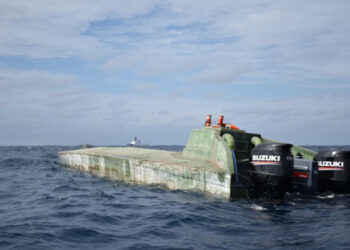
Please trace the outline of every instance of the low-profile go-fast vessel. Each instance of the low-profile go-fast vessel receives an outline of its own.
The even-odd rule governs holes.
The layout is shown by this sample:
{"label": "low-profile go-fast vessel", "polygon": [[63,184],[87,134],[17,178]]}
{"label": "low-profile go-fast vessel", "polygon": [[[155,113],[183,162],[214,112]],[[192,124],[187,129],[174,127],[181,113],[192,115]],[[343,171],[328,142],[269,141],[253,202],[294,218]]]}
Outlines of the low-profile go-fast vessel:
{"label": "low-profile go-fast vessel", "polygon": [[286,192],[294,192],[307,193],[331,191],[331,192],[350,193],[350,151],[333,150],[316,153],[310,150],[300,147],[267,139],[256,133],[249,133],[231,124],[223,123],[223,116],[220,116],[217,125],[211,125],[211,115],[208,115],[203,128],[193,130],[187,144],[182,152],[175,152],[129,147],[100,147],[60,152],[59,156],[63,164],[91,172],[97,175],[139,184],[148,184],[162,186],[171,189],[177,189],[199,191],[226,198],[244,197],[253,198],[269,198],[276,199],[283,198]]}

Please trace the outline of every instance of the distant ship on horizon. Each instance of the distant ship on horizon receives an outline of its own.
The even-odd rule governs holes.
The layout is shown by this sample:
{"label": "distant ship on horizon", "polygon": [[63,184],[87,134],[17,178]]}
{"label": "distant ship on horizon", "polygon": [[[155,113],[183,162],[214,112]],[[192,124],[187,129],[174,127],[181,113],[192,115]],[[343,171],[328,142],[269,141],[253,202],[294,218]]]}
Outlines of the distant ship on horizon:
{"label": "distant ship on horizon", "polygon": [[144,144],[140,142],[142,141],[140,140],[135,136],[133,140],[132,140],[126,145],[128,146],[132,146],[130,147],[137,146],[148,146],[148,144]]}
{"label": "distant ship on horizon", "polygon": [[90,148],[93,146],[87,143],[85,144],[81,144],[80,147],[83,148]]}

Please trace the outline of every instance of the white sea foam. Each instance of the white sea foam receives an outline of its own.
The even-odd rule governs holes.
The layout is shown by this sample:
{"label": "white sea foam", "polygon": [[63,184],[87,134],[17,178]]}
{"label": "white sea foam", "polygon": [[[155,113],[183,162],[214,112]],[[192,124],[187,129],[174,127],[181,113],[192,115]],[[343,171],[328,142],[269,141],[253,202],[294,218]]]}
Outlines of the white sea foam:
{"label": "white sea foam", "polygon": [[253,204],[249,207],[253,210],[258,211],[264,211],[268,209],[256,204]]}
{"label": "white sea foam", "polygon": [[326,194],[320,195],[318,195],[318,198],[321,199],[334,199],[335,198],[335,194],[333,193],[329,194],[324,195]]}

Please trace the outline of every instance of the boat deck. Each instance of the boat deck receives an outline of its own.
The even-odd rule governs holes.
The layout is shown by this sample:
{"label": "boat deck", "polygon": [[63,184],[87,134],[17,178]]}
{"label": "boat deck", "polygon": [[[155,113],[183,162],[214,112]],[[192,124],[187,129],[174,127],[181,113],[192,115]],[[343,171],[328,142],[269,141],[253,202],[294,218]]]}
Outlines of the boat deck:
{"label": "boat deck", "polygon": [[161,164],[174,165],[181,167],[190,168],[198,170],[204,169],[204,170],[216,172],[226,172],[226,170],[221,168],[214,163],[208,161],[197,159],[193,159],[183,156],[182,152],[176,152],[160,150],[147,149],[131,147],[95,147],[97,148],[82,149],[62,152],[58,153],[61,155],[74,153],[75,154],[81,154],[95,156],[100,156],[123,159],[129,159],[131,158],[136,160],[147,161]]}
{"label": "boat deck", "polygon": [[231,175],[228,170],[222,168],[213,162],[205,160],[188,158],[183,156],[182,152],[174,152],[159,150],[125,147],[98,147],[85,149],[67,151],[59,153],[62,163],[71,167],[77,168],[92,172],[100,176],[110,177],[128,182],[133,182],[141,184],[150,184],[163,185],[170,189],[200,190],[204,192],[226,197],[230,197],[230,189]]}

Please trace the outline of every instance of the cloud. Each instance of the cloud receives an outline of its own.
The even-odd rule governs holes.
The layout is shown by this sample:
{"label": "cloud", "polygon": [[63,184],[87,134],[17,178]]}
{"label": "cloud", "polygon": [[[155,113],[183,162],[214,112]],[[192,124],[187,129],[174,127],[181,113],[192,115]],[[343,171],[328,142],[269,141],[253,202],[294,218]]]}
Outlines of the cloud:
{"label": "cloud", "polygon": [[[350,77],[346,66],[350,63],[346,48],[350,40],[350,35],[343,31],[350,29],[347,21],[349,17],[344,10],[349,8],[345,2],[340,3],[344,8],[324,1],[316,7],[312,4],[305,4],[301,2],[285,3],[270,1],[262,5],[253,5],[238,1],[233,4],[227,1],[221,1],[217,4],[201,4],[178,1],[162,5],[161,11],[141,19],[136,18],[129,22],[125,22],[121,31],[118,25],[112,25],[108,26],[109,34],[105,39],[125,38],[122,55],[116,51],[117,55],[105,63],[104,67],[110,70],[126,70],[142,77],[146,72],[153,75],[171,72],[186,73],[186,80],[190,82],[199,80],[203,82],[228,82],[242,71],[248,73],[247,77],[257,84],[267,78],[276,81],[291,82],[304,81],[311,85],[318,77],[327,80],[339,80],[343,77]],[[258,78],[254,75],[263,76]]]}
{"label": "cloud", "polygon": [[[212,113],[214,117],[224,113],[226,122],[231,122],[248,131],[261,133],[265,136],[298,143],[324,143],[331,140],[335,144],[346,143],[346,130],[350,124],[348,113],[348,98],[346,94],[334,94],[275,99],[257,99],[233,100],[229,101],[221,99],[204,100],[199,97],[191,97],[179,96],[175,98],[163,97],[147,97],[141,94],[120,94],[98,93],[75,83],[75,76],[55,72],[43,71],[20,70],[15,71],[1,71],[0,90],[0,128],[2,140],[1,144],[8,144],[16,134],[24,133],[25,137],[16,139],[17,143],[28,144],[50,144],[54,143],[69,144],[80,144],[82,138],[90,143],[99,144],[122,144],[137,132],[144,134],[149,143],[182,144],[186,142],[184,131],[188,133],[192,128],[201,127],[207,113]],[[160,133],[169,135],[160,139],[155,132],[148,135],[147,131],[152,131],[155,125]],[[329,128],[337,128],[338,134],[334,135],[328,132]],[[38,80],[42,81],[38,84],[32,84]]]}
{"label": "cloud", "polygon": [[127,72],[136,74],[142,77],[147,76],[159,76],[181,72],[181,73],[190,72],[199,66],[206,65],[201,55],[186,55],[181,53],[171,52],[166,47],[157,49],[147,45],[147,50],[135,48],[129,50],[128,53],[122,53],[108,60],[102,65],[102,69],[109,72]]}
{"label": "cloud", "polygon": [[223,67],[217,68],[212,68],[206,69],[196,74],[194,74],[190,80],[192,82],[203,84],[226,84],[235,82],[238,78],[247,74],[252,70],[250,66],[251,65],[232,65],[221,68]]}
{"label": "cloud", "polygon": [[318,75],[328,79],[336,79],[340,77],[350,77],[347,68],[350,58],[346,48],[350,40],[350,35],[345,31],[350,29],[348,13],[350,7],[346,1],[339,1],[335,4],[325,1],[318,2],[317,6],[311,2],[295,1],[291,2],[268,1],[263,4],[243,1],[218,1],[214,4],[209,1],[199,3],[184,1],[105,1],[97,3],[93,1],[62,1],[48,5],[43,1],[36,0],[29,3],[25,1],[5,2],[0,3],[0,56],[21,56],[33,58],[67,58],[74,57],[87,58],[97,63],[102,62],[102,68],[112,71],[126,71],[140,77],[171,73],[186,73],[187,82],[201,76],[226,81],[232,77],[225,69],[233,64],[240,69],[249,65],[251,74],[267,74],[266,64],[277,72],[276,81],[284,80],[289,77],[291,71],[304,71],[303,79],[312,80]]}
{"label": "cloud", "polygon": [[46,1],[39,0],[35,0],[30,2],[24,1],[0,2],[0,55],[5,56],[23,56],[33,58],[64,58],[77,56],[82,57],[98,56],[98,53],[106,53],[109,51],[107,46],[97,37],[91,36],[84,34],[89,28],[92,23],[111,18],[131,18],[137,15],[146,14],[155,7],[153,1],[121,1],[117,3],[114,1],[107,1],[97,3],[93,1],[65,1],[53,2],[48,5]]}
{"label": "cloud", "polygon": [[3,92],[11,90],[29,90],[33,91],[39,88],[45,88],[56,87],[57,85],[72,84],[76,79],[75,75],[70,75],[59,72],[51,72],[36,70],[23,71],[21,70],[0,70],[0,86]]}
{"label": "cloud", "polygon": [[[7,126],[15,126],[28,124],[33,128],[56,126],[57,124],[66,125],[70,123],[80,123],[89,124],[96,123],[100,120],[107,120],[117,112],[118,114],[118,108],[124,101],[120,99],[105,98],[98,93],[94,94],[87,89],[76,85],[74,81],[75,76],[55,72],[23,70],[21,71],[16,71],[4,71],[0,72],[2,78],[0,81],[0,89],[1,109],[0,114],[2,127],[5,131]],[[113,105],[113,112],[107,107]]]}

